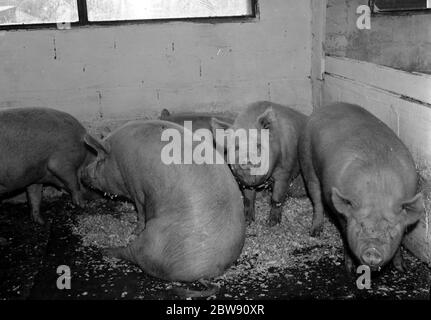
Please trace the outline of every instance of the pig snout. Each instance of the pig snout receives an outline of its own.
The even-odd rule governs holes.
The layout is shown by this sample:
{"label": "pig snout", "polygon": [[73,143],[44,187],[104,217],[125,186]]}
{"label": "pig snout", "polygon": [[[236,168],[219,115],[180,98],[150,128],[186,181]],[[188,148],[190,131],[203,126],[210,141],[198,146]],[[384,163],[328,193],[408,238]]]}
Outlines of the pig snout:
{"label": "pig snout", "polygon": [[378,269],[382,265],[384,258],[383,260],[383,255],[377,248],[373,247],[364,250],[361,255],[361,260],[372,269]]}
{"label": "pig snout", "polygon": [[251,169],[259,166],[253,164],[249,162],[250,163],[233,165],[233,169],[235,172],[236,176],[246,184],[250,186],[255,186],[253,185],[259,184],[261,176],[253,175],[251,173]]}
{"label": "pig snout", "polygon": [[245,164],[238,164],[238,167],[245,173],[251,174],[248,172],[253,168],[257,168],[258,166],[259,165],[255,165],[250,162],[249,162]]}

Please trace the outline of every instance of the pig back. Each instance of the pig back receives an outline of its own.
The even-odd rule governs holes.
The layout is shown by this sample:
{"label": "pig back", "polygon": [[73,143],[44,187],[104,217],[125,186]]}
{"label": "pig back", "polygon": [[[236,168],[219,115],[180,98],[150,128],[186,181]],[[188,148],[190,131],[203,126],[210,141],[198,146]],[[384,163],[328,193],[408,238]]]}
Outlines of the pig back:
{"label": "pig back", "polygon": [[85,129],[75,118],[68,114],[57,110],[45,108],[14,108],[0,111],[0,132],[2,147],[2,151],[6,149],[11,152],[20,149],[19,152],[36,152],[41,153],[50,149],[66,148],[71,145],[74,146],[78,143],[82,148],[83,144],[83,137],[86,131]]}
{"label": "pig back", "polygon": [[184,112],[184,113],[171,114],[167,115],[162,114],[160,118],[162,120],[173,122],[183,126],[185,121],[192,121],[192,130],[205,129],[211,131],[212,129],[211,124],[211,120],[213,117],[230,124],[234,123],[234,117],[230,117],[216,113]]}
{"label": "pig back", "polygon": [[78,168],[84,160],[87,152],[83,140],[86,130],[77,120],[67,113],[47,108],[13,108],[0,111],[0,177],[3,187],[2,191],[11,191],[39,181],[53,182],[47,176],[48,161],[57,161],[60,167],[65,164]]}
{"label": "pig back", "polygon": [[344,103],[337,103],[320,109],[313,113],[307,125],[307,131],[309,135],[313,165],[321,181],[327,195],[331,186],[336,186],[342,190],[352,188],[362,175],[376,175],[380,172],[389,173],[393,181],[398,181],[405,197],[413,196],[416,190],[417,178],[413,159],[408,149],[390,128],[380,120],[364,109],[358,106]]}

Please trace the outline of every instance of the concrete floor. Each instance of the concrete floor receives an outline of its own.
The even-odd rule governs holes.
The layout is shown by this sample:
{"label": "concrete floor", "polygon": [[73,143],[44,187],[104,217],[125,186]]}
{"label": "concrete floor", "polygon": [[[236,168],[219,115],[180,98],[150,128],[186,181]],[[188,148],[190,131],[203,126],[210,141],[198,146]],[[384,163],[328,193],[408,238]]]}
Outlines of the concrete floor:
{"label": "concrete floor", "polygon": [[[0,236],[6,239],[7,243],[0,244],[0,299],[175,299],[179,299],[171,290],[172,286],[180,285],[157,280],[146,275],[139,268],[127,262],[108,260],[102,256],[99,247],[83,246],[80,238],[72,233],[70,226],[74,224],[77,215],[82,214],[82,210],[72,207],[67,195],[43,203],[42,208],[43,213],[49,223],[49,227],[39,227],[31,221],[26,204],[15,204],[5,203],[0,206]],[[242,256],[236,265],[247,266],[238,277],[228,280],[215,296],[209,298],[220,299],[430,299],[430,269],[405,251],[404,255],[409,271],[402,275],[390,266],[377,275],[373,275],[372,290],[358,290],[354,279],[345,272],[341,250],[336,250],[334,255],[297,268],[270,268],[267,275],[256,277],[254,273],[246,271],[254,269],[254,259],[249,256]],[[71,270],[71,290],[59,290],[56,285],[58,276],[56,270],[59,265],[68,265]],[[295,258],[306,258],[324,249],[325,245],[317,245],[293,252]],[[112,213],[116,207],[113,202],[107,200],[103,210]],[[194,284],[186,286],[191,289]]]}

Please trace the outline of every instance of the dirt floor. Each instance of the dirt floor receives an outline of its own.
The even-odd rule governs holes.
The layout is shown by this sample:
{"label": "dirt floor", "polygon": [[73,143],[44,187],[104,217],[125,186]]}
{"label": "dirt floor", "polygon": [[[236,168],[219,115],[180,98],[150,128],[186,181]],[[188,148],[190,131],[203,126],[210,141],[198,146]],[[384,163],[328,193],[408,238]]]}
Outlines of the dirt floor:
{"label": "dirt floor", "polygon": [[[178,299],[171,289],[180,286],[187,288],[200,287],[196,284],[189,285],[160,281],[148,276],[137,267],[127,262],[102,257],[101,247],[124,245],[133,238],[131,234],[136,218],[133,207],[130,203],[103,199],[92,202],[84,209],[73,208],[67,195],[43,201],[42,211],[48,223],[47,227],[37,226],[31,221],[27,205],[4,203],[0,206],[0,252],[0,299]],[[219,293],[206,299],[430,299],[430,269],[407,252],[403,252],[408,269],[404,275],[390,266],[373,276],[371,290],[359,290],[355,285],[356,280],[345,272],[340,238],[332,223],[326,221],[324,234],[316,240],[308,235],[311,216],[311,205],[307,199],[290,198],[285,202],[282,224],[269,229],[265,223],[269,210],[268,199],[265,193],[257,197],[257,221],[248,227],[244,249],[238,261],[222,276],[213,281],[220,286]],[[59,290],[56,285],[59,276],[56,272],[59,265],[67,265],[71,271],[71,290]]]}

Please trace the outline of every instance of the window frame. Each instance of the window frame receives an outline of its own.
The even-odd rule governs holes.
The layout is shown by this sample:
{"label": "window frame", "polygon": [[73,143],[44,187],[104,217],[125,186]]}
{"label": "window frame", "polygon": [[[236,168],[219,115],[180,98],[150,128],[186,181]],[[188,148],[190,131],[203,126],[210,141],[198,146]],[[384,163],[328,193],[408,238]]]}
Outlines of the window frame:
{"label": "window frame", "polygon": [[119,20],[88,21],[87,0],[76,0],[77,4],[78,17],[79,21],[68,23],[68,22],[23,24],[18,24],[0,25],[0,31],[7,30],[21,30],[44,29],[65,29],[58,26],[61,25],[70,25],[72,29],[78,27],[101,26],[117,26],[126,25],[147,24],[179,22],[204,23],[214,24],[219,23],[229,23],[234,22],[238,23],[249,22],[253,22],[260,19],[259,5],[258,0],[251,0],[251,12],[249,15],[235,16],[202,17],[184,18],[171,18],[149,19]]}
{"label": "window frame", "polygon": [[405,15],[429,14],[431,14],[431,8],[410,9],[384,9],[377,12],[374,11],[374,4],[376,0],[368,0],[368,5],[371,10],[371,14],[374,16],[387,15],[396,15],[400,16]]}

